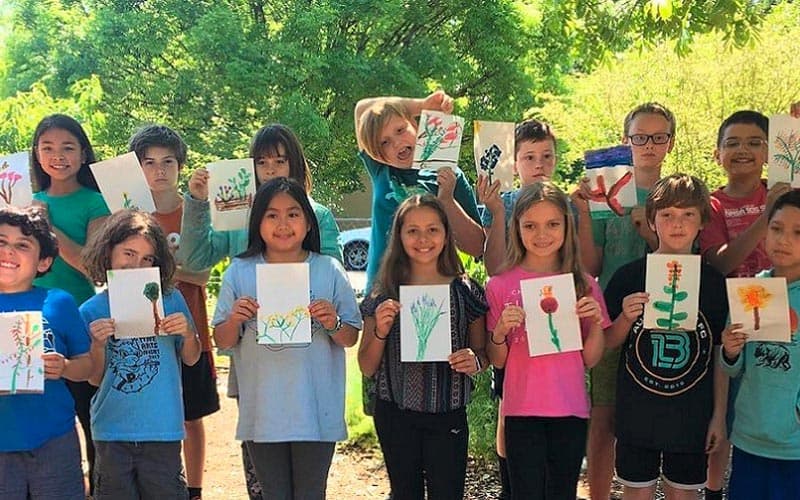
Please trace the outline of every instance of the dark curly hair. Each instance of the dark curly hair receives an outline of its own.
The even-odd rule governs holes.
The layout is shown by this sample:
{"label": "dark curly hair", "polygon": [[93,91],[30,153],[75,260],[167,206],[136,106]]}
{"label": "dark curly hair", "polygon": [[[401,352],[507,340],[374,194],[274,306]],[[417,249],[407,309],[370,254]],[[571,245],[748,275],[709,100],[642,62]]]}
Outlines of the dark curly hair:
{"label": "dark curly hair", "polygon": [[[10,207],[0,208],[0,225],[7,225],[19,228],[23,235],[32,237],[39,243],[39,260],[49,258],[53,259],[59,255],[58,242],[56,237],[43,211],[37,207],[20,208]],[[42,276],[50,270],[48,266],[48,269],[42,272],[37,272],[36,278]]]}

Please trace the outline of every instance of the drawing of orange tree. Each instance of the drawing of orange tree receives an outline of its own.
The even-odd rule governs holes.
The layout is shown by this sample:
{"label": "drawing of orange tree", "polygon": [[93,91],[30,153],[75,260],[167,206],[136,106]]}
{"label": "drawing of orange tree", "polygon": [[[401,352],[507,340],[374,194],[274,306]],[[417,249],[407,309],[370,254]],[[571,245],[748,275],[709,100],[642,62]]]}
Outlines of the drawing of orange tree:
{"label": "drawing of orange tree", "polygon": [[760,310],[767,306],[773,295],[768,292],[762,285],[748,285],[737,288],[737,293],[741,304],[743,305],[745,312],[752,311],[754,319],[754,330],[760,330]]}
{"label": "drawing of orange tree", "polygon": [[785,166],[789,170],[790,176],[790,182],[794,182],[794,177],[796,173],[800,172],[800,132],[792,130],[787,133],[780,133],[776,136],[774,144],[777,151],[772,157],[777,165]]}
{"label": "drawing of orange tree", "polygon": [[159,284],[155,282],[149,282],[145,284],[142,294],[152,303],[152,311],[154,322],[154,328],[153,333],[158,335],[161,322],[158,311],[157,304],[160,294]]}
{"label": "drawing of orange tree", "polygon": [[[17,392],[19,386],[25,387],[29,387],[34,376],[33,353],[42,343],[42,334],[41,325],[33,322],[33,315],[29,314],[22,314],[14,323],[10,331],[10,335],[13,342],[15,350],[3,359],[3,363],[11,363],[11,381],[9,391],[13,394]],[[22,384],[19,384],[20,377],[25,371],[25,379]]]}
{"label": "drawing of orange tree", "polygon": [[10,164],[5,160],[0,167],[0,197],[5,203],[10,205],[12,204],[13,190],[14,186],[22,179],[22,175],[10,169]]}
{"label": "drawing of orange tree", "polygon": [[682,302],[688,298],[688,292],[678,290],[678,285],[681,277],[682,269],[682,265],[677,260],[670,260],[666,265],[668,270],[667,279],[667,285],[663,286],[663,290],[670,298],[669,302],[663,301],[654,301],[653,306],[657,311],[664,312],[669,315],[665,318],[657,318],[656,323],[660,328],[669,329],[675,329],[681,326],[679,322],[688,318],[688,313],[684,311],[676,312],[676,306],[678,302]]}
{"label": "drawing of orange tree", "polygon": [[548,326],[551,336],[550,341],[556,348],[558,352],[561,352],[560,341],[557,330],[553,322],[553,315],[558,309],[559,304],[557,300],[553,295],[552,285],[544,285],[540,292],[541,299],[539,304],[542,311],[546,313],[548,318]]}
{"label": "drawing of orange tree", "polygon": [[259,330],[257,337],[257,341],[265,340],[269,343],[274,344],[281,343],[292,340],[298,328],[302,321],[310,316],[309,312],[307,307],[300,305],[285,313],[276,313],[268,315],[262,323],[263,330]]}

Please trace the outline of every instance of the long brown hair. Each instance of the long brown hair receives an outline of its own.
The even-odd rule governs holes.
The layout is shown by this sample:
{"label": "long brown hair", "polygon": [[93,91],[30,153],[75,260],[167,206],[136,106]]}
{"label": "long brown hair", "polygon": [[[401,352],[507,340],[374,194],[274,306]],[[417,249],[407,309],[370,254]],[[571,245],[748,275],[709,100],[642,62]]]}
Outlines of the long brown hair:
{"label": "long brown hair", "polygon": [[384,253],[379,271],[373,287],[373,296],[383,295],[397,299],[399,295],[399,286],[409,282],[410,261],[402,245],[401,234],[406,216],[413,210],[426,207],[436,211],[444,227],[445,233],[445,244],[438,258],[437,269],[444,276],[460,276],[464,275],[464,269],[456,251],[455,241],[444,208],[436,197],[430,194],[413,195],[399,206],[395,216],[387,249]]}
{"label": "long brown hair", "polygon": [[525,212],[536,204],[547,201],[553,204],[563,213],[565,226],[565,238],[562,246],[558,251],[560,266],[559,273],[573,273],[577,298],[585,296],[590,291],[590,286],[585,277],[585,273],[581,260],[575,222],[569,199],[558,187],[550,182],[538,182],[521,188],[509,222],[509,234],[506,252],[506,261],[502,270],[508,270],[521,264],[527,253],[520,234],[520,219]]}

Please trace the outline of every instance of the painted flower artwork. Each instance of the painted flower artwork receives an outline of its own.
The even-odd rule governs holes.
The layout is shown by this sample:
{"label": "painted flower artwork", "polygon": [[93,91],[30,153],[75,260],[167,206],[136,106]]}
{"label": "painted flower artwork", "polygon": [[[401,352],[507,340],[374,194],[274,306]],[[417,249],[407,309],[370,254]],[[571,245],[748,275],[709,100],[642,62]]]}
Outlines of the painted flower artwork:
{"label": "painted flower artwork", "polygon": [[429,338],[440,318],[444,313],[443,308],[444,302],[437,305],[436,301],[429,295],[420,295],[411,305],[411,313],[414,323],[417,339],[417,350],[416,361],[422,361],[425,357]]}
{"label": "painted flower artwork", "polygon": [[260,329],[257,337],[258,343],[275,344],[279,344],[288,343],[294,340],[294,337],[303,320],[311,318],[307,307],[300,305],[284,313],[274,313],[267,316],[262,325],[263,329]]}
{"label": "painted flower artwork", "polygon": [[791,130],[783,134],[778,133],[773,143],[774,151],[772,157],[772,161],[778,165],[788,170],[790,183],[794,185],[796,174],[800,173],[800,131]]}
{"label": "painted flower artwork", "polygon": [[43,351],[43,333],[40,313],[32,312],[3,313],[2,320],[3,339],[0,343],[0,392],[6,392],[12,394],[20,392],[43,392],[43,364],[41,359]]}
{"label": "painted flower artwork", "polygon": [[461,140],[463,133],[463,119],[459,117],[430,111],[422,111],[415,147],[413,164],[415,168],[426,168],[437,169],[443,167],[452,167],[456,165],[461,145]]}
{"label": "painted flower artwork", "polygon": [[760,285],[748,285],[737,288],[737,294],[746,312],[752,312],[753,316],[753,327],[757,332],[761,327],[761,322],[760,313],[769,303],[773,295],[766,290],[766,288]]}
{"label": "painted flower artwork", "polygon": [[11,169],[9,164],[7,161],[3,161],[0,165],[0,198],[8,205],[13,205],[13,200],[14,188],[20,180],[22,180],[23,176]]}
{"label": "painted flower artwork", "polygon": [[558,332],[553,323],[553,314],[557,312],[559,304],[556,298],[553,294],[553,287],[549,285],[545,285],[540,292],[541,299],[539,305],[542,311],[547,314],[548,322],[548,326],[550,334],[550,340],[558,352],[561,352],[560,340],[558,336]]}
{"label": "painted flower artwork", "polygon": [[656,319],[656,324],[661,328],[669,330],[680,328],[680,322],[688,319],[688,312],[677,310],[680,302],[685,301],[688,297],[688,292],[683,290],[679,290],[679,286],[682,272],[682,264],[676,260],[672,260],[667,263],[666,284],[663,289],[664,293],[669,297],[669,301],[657,300],[653,303],[653,307],[660,312],[665,313],[665,316]]}
{"label": "painted flower artwork", "polygon": [[243,167],[238,170],[236,174],[228,179],[226,184],[219,186],[214,201],[215,205],[218,211],[223,211],[236,210],[250,207],[252,200],[252,195],[248,191],[253,174]]}

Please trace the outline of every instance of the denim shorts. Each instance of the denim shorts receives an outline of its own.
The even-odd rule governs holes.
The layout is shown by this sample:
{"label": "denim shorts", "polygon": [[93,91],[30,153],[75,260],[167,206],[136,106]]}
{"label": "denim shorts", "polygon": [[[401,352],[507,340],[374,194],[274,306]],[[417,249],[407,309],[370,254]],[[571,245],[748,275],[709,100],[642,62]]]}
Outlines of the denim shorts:
{"label": "denim shorts", "polygon": [[137,500],[141,498],[148,498],[168,500],[186,500],[188,496],[187,486],[182,467],[180,441],[151,442],[95,441],[96,457],[94,484],[94,500]]}
{"label": "denim shorts", "polygon": [[85,496],[81,457],[77,433],[74,427],[62,436],[51,439],[38,448],[30,451],[10,452],[0,452],[0,497],[4,500],[24,500],[31,498],[46,500],[84,500]]}

